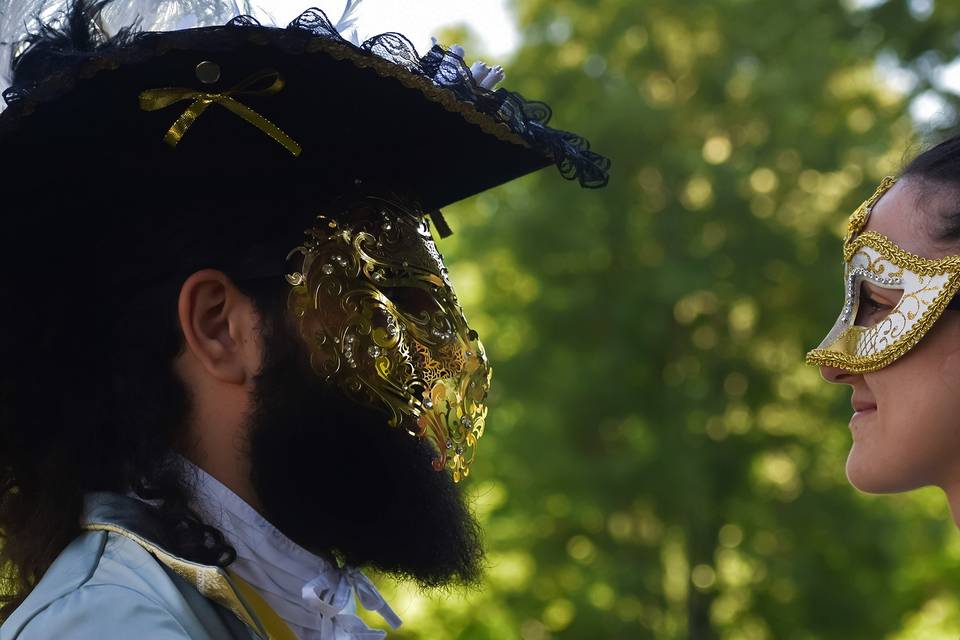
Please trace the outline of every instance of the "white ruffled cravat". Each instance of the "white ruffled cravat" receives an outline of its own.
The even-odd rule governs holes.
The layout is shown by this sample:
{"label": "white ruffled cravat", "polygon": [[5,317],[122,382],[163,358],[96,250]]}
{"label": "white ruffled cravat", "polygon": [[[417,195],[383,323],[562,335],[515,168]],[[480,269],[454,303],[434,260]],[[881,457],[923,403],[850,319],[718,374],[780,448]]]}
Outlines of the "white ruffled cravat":
{"label": "white ruffled cravat", "polygon": [[237,554],[237,559],[228,568],[255,588],[258,592],[301,640],[382,640],[386,635],[385,631],[370,629],[356,614],[356,597],[365,609],[379,613],[393,629],[399,627],[402,621],[385,601],[371,581],[358,570],[351,567],[338,568],[335,564],[304,549],[285,536],[232,491],[200,468],[185,460],[187,471],[195,475],[195,508],[206,518],[208,523],[220,529]]}

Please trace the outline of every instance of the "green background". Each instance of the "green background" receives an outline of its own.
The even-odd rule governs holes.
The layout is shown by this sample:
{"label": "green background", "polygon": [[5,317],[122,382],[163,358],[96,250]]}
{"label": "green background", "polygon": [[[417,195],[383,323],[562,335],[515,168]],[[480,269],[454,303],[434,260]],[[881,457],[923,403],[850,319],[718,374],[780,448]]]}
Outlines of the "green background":
{"label": "green background", "polygon": [[[958,56],[960,3],[891,0],[862,7],[833,0],[516,0],[523,43],[506,65],[506,86],[555,106],[554,126],[580,132],[615,162],[609,189],[589,192],[562,181],[553,168],[464,202],[445,212],[456,234],[441,243],[469,318],[484,340],[495,368],[491,415],[474,472],[466,484],[485,526],[491,567],[482,590],[431,595],[381,580],[405,623],[397,638],[556,638],[891,639],[960,637],[960,541],[941,492],[931,489],[904,496],[865,497],[846,484],[843,466],[849,445],[849,391],[826,384],[801,359],[829,328],[842,302],[840,240],[847,216],[885,176],[941,133],[919,129],[907,111],[914,96],[933,90],[945,99],[939,125],[950,125],[955,95],[937,91],[937,69]],[[444,37],[467,45],[468,59],[478,53],[468,32]],[[877,63],[901,65],[900,72],[880,73]]]}

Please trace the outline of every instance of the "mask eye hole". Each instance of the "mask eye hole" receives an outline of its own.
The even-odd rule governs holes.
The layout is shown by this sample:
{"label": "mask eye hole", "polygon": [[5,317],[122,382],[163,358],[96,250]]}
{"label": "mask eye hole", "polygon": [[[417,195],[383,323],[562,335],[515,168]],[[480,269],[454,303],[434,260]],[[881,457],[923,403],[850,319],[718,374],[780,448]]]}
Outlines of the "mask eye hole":
{"label": "mask eye hole", "polygon": [[442,310],[437,301],[427,290],[416,287],[383,287],[382,292],[400,311],[413,316],[419,316],[425,313],[430,314]]}
{"label": "mask eye hole", "polygon": [[896,306],[903,294],[902,290],[880,288],[863,281],[860,286],[857,314],[855,324],[864,327],[874,326],[888,316]]}

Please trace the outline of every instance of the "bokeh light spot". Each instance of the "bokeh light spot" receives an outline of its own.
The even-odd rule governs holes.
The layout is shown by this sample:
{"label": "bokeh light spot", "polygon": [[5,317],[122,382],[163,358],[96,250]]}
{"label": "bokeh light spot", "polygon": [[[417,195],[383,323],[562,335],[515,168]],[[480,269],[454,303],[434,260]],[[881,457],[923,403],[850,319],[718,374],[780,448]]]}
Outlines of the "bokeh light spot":
{"label": "bokeh light spot", "polygon": [[612,587],[606,583],[595,583],[590,588],[588,592],[588,599],[595,608],[603,610],[608,610],[612,608],[615,602],[615,593]]}
{"label": "bokeh light spot", "polygon": [[561,598],[553,601],[544,609],[543,616],[543,622],[548,629],[555,632],[561,631],[570,625],[576,615],[576,611],[573,604],[570,600]]}
{"label": "bokeh light spot", "polygon": [[681,199],[685,207],[691,210],[700,210],[706,208],[713,200],[713,186],[709,179],[703,176],[693,176],[686,184],[682,194]]}
{"label": "bokeh light spot", "polygon": [[732,145],[730,139],[725,135],[715,135],[708,138],[705,142],[702,149],[702,154],[705,161],[711,164],[718,165],[727,161],[730,157],[732,150]]}
{"label": "bokeh light spot", "polygon": [[738,546],[742,543],[744,535],[742,529],[738,526],[734,524],[726,524],[721,527],[718,534],[718,538],[721,545],[728,548],[734,548]]}
{"label": "bokeh light spot", "polygon": [[596,554],[596,550],[595,546],[590,539],[582,535],[578,535],[571,537],[567,544],[567,551],[571,558],[584,564],[588,564],[592,562]]}
{"label": "bokeh light spot", "polygon": [[711,566],[704,564],[696,565],[691,573],[691,580],[694,586],[700,590],[708,590],[713,587],[716,582],[716,575],[715,571]]}
{"label": "bokeh light spot", "polygon": [[762,167],[753,171],[749,178],[750,187],[757,193],[764,194],[768,194],[774,191],[778,185],[778,178],[775,172],[771,168]]}

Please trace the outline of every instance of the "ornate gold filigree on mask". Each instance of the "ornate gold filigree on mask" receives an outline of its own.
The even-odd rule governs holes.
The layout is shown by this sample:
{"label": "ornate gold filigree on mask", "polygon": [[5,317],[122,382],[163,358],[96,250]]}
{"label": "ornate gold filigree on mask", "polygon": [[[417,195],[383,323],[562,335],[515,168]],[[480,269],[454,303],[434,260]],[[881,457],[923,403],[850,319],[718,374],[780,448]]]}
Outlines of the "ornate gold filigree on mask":
{"label": "ornate gold filigree on mask", "polygon": [[846,252],[854,238],[862,231],[866,224],[870,214],[878,201],[896,182],[895,178],[891,176],[887,176],[882,179],[872,195],[859,206],[851,215],[848,221],[847,232],[844,239],[844,245],[845,251],[844,260],[850,260]]}
{"label": "ornate gold filigree on mask", "polygon": [[[872,231],[862,232],[876,203],[896,182],[889,177],[883,180],[875,193],[857,209],[851,217],[844,245],[845,275],[845,305],[836,323],[818,347],[807,354],[806,362],[812,365],[837,367],[852,373],[872,372],[887,366],[905,354],[922,339],[947,307],[960,289],[960,255],[935,260],[924,258],[905,251],[886,236]],[[860,289],[864,280],[876,287],[902,292],[899,301],[881,320],[867,327],[855,324],[860,302]]]}
{"label": "ornate gold filigree on mask", "polygon": [[306,232],[306,241],[289,255],[303,258],[300,270],[286,277],[293,288],[287,305],[298,322],[300,333],[308,346],[313,370],[359,401],[388,410],[390,424],[433,442],[437,453],[433,466],[438,469],[449,468],[456,482],[467,476],[476,454],[477,441],[483,435],[491,373],[482,344],[467,323],[422,212],[407,209],[397,202],[368,197],[341,222],[319,215],[316,226]]}

